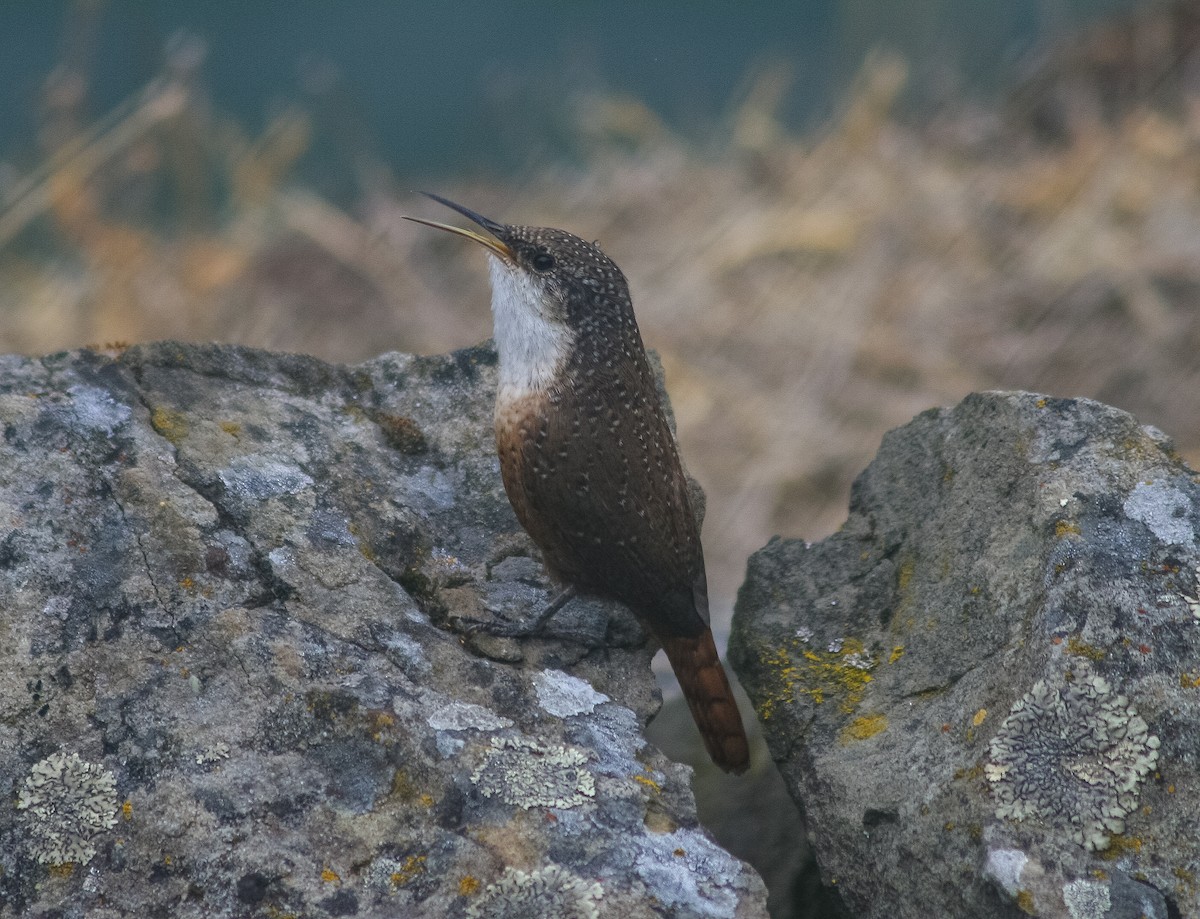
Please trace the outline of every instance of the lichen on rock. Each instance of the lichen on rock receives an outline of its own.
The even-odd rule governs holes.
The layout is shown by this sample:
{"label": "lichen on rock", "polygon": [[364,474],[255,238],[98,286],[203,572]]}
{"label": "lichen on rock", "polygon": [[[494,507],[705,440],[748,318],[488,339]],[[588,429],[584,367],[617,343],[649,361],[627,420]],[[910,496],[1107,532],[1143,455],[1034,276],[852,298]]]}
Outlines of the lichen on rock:
{"label": "lichen on rock", "polygon": [[499,881],[488,886],[482,897],[467,909],[468,919],[523,919],[534,916],[553,916],[562,919],[596,919],[599,915],[597,903],[603,892],[601,884],[586,881],[558,865],[552,864],[529,872],[508,867]]}
{"label": "lichen on rock", "polygon": [[[647,836],[644,795],[628,777],[645,771],[662,786],[652,805],[666,823],[693,827],[697,818],[687,774],[646,743],[642,728],[659,706],[647,648],[639,640],[601,650],[551,635],[517,643],[505,664],[474,654],[456,629],[455,610],[490,610],[492,584],[518,584],[505,611],[521,617],[544,601],[542,565],[530,556],[497,469],[492,418],[497,356],[489,347],[429,358],[392,354],[353,368],[230,346],[167,343],[131,347],[116,360],[89,351],[0,360],[5,445],[0,460],[0,596],[6,640],[0,643],[0,762],[12,799],[0,811],[0,915],[250,916],[462,917],[510,863],[528,872],[550,862],[621,895],[635,888],[660,902],[675,895],[673,882],[656,889],[636,874],[629,851]],[[765,917],[765,890],[749,867],[731,859],[689,863],[701,884],[730,891],[746,918]],[[604,638],[611,605],[596,600],[573,611],[585,634]],[[380,413],[412,420],[402,445],[375,420]],[[719,919],[710,909],[676,911],[680,919]]]}
{"label": "lichen on rock", "polygon": [[1124,817],[1135,808],[1139,783],[1157,762],[1159,741],[1123,694],[1116,693],[1104,678],[1081,667],[1057,686],[1040,679],[1014,706],[991,742],[991,760],[984,768],[993,788],[997,817],[1014,820],[1037,819],[1068,832],[1075,841],[1093,850],[1107,847],[1111,834],[1124,832]]}
{"label": "lichen on rock", "polygon": [[503,737],[493,739],[484,761],[472,774],[471,780],[485,797],[500,797],[509,804],[525,808],[544,807],[573,808],[592,798],[595,793],[595,779],[584,767],[589,758],[581,749],[555,745],[543,746],[525,738]]}
{"label": "lichen on rock", "polygon": [[68,755],[59,751],[36,763],[25,780],[19,794],[17,808],[27,812],[27,823],[32,840],[32,852],[40,863],[53,865],[71,863],[86,864],[96,854],[95,841],[103,832],[116,824],[117,802],[115,777],[101,765],[83,761],[76,752]]}

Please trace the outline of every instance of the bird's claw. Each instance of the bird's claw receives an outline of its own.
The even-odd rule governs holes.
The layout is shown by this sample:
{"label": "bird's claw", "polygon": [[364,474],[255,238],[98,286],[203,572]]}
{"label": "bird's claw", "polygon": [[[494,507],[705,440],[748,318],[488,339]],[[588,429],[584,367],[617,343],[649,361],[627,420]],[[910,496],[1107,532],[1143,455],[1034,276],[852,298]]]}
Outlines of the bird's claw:
{"label": "bird's claw", "polygon": [[460,619],[456,621],[467,635],[486,634],[494,637],[513,638],[523,638],[532,636],[537,630],[527,623],[507,621],[498,619],[490,620],[464,620]]}

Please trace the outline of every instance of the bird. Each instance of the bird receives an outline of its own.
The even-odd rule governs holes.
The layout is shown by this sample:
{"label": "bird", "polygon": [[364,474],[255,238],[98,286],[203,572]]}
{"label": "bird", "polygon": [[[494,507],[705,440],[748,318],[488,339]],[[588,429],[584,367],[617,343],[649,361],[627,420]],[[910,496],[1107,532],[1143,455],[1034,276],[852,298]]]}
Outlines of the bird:
{"label": "bird", "polygon": [[743,773],[750,763],[744,726],[710,629],[707,585],[699,527],[673,432],[668,422],[637,323],[626,277],[598,245],[561,229],[501,224],[439,195],[426,195],[465,217],[485,232],[412,216],[406,219],[476,241],[488,251],[498,378],[494,417],[495,438],[504,487],[518,520],[540,550],[549,576],[564,588],[526,628],[489,624],[492,634],[530,635],[578,593],[614,600],[626,605],[664,648],[712,761],[726,772]]}

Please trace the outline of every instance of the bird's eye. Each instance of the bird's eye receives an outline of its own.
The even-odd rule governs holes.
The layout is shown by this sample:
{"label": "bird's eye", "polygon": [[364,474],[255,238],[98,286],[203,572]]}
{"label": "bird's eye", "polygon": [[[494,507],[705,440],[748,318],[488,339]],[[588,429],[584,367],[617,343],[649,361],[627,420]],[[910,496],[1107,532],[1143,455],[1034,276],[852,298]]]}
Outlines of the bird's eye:
{"label": "bird's eye", "polygon": [[535,271],[546,272],[553,268],[555,264],[555,260],[553,256],[545,252],[539,252],[532,257],[531,264]]}

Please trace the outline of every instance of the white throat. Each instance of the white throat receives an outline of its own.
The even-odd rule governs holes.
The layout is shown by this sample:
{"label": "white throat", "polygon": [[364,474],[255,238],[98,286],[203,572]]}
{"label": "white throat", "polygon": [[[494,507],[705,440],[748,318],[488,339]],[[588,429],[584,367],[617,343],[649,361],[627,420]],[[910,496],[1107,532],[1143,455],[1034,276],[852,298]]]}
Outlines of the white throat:
{"label": "white throat", "polygon": [[542,286],[526,272],[508,265],[498,257],[489,256],[495,340],[499,358],[499,387],[502,395],[509,398],[546,390],[558,373],[572,345],[572,334],[566,325],[545,313]]}

